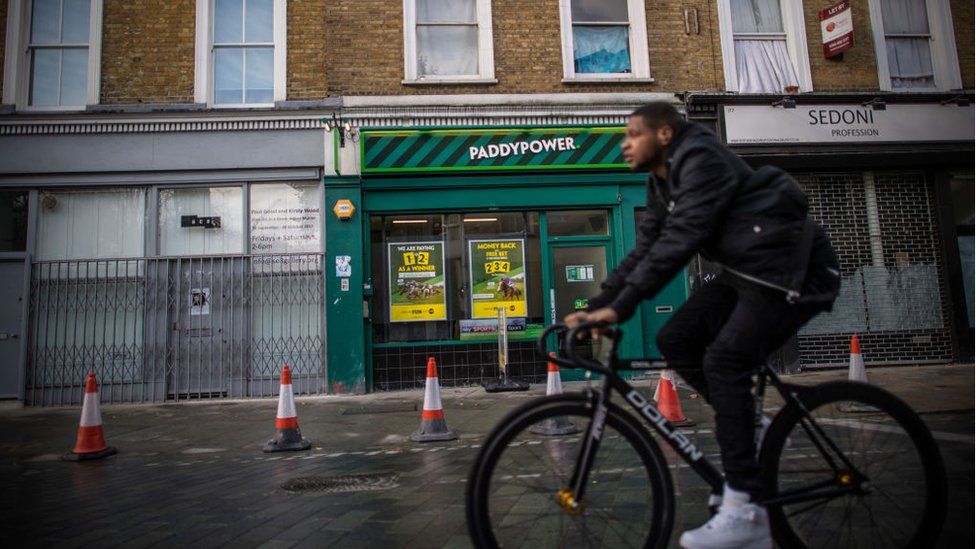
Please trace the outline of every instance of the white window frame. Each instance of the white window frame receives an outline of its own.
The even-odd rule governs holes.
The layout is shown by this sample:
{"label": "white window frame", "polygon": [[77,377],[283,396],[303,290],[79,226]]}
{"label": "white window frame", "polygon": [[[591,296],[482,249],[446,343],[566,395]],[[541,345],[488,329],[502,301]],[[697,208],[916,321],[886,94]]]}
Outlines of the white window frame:
{"label": "white window frame", "polygon": [[492,84],[497,83],[495,76],[493,45],[492,7],[490,0],[476,0],[476,11],[478,30],[478,74],[472,75],[418,75],[417,68],[417,36],[416,29],[417,23],[416,0],[403,0],[404,28],[404,75],[403,84],[439,84],[462,83],[479,83]]}
{"label": "white window frame", "polygon": [[899,92],[911,92],[962,89],[962,83],[954,34],[954,29],[949,0],[926,0],[926,8],[929,24],[930,42],[935,88],[896,88],[892,86],[887,54],[886,43],[880,0],[868,0],[879,80],[879,86],[882,91]]}
{"label": "white window frame", "polygon": [[274,107],[275,102],[286,100],[287,58],[287,0],[273,0],[273,38],[274,42],[273,103],[215,104],[214,99],[214,64],[213,29],[215,4],[214,0],[196,0],[195,68],[194,91],[194,101],[216,109],[228,109]]}
{"label": "white window frame", "polygon": [[648,51],[647,28],[645,6],[643,0],[627,0],[629,27],[628,33],[630,45],[632,73],[576,73],[574,59],[571,0],[559,0],[564,83],[583,82],[653,82],[650,76]]}
{"label": "white window frame", "polygon": [[88,55],[88,69],[86,89],[86,105],[32,106],[28,104],[30,91],[30,55],[28,44],[30,37],[32,0],[8,0],[6,37],[3,82],[3,103],[15,105],[18,110],[31,111],[73,111],[84,110],[87,105],[97,105],[100,100],[101,53],[102,37],[103,0],[90,0]]}
{"label": "white window frame", "polygon": [[[788,55],[796,75],[800,92],[811,92],[813,89],[802,0],[779,0]],[[735,60],[734,39],[731,4],[731,0],[717,0],[724,76],[727,91],[739,92],[738,80]],[[780,94],[784,91],[778,90],[769,94]]]}

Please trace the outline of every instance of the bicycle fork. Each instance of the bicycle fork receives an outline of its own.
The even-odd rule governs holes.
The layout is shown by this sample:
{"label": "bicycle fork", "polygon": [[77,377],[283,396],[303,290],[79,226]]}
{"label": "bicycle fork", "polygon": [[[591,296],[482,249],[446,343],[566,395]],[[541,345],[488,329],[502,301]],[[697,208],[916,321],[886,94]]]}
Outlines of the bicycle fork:
{"label": "bicycle fork", "polygon": [[557,500],[561,508],[568,514],[576,516],[582,513],[585,508],[584,494],[592,464],[602,439],[608,411],[606,400],[610,389],[609,383],[605,383],[603,391],[592,391],[592,401],[595,411],[585,436],[580,454],[574,467],[569,486],[557,491]]}

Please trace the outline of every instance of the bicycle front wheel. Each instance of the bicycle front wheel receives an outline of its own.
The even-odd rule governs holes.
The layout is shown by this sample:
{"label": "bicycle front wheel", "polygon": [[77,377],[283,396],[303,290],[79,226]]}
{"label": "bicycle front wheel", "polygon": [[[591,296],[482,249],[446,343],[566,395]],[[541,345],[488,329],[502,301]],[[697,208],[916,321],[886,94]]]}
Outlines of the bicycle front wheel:
{"label": "bicycle front wheel", "polygon": [[799,391],[800,398],[816,426],[811,423],[797,406],[787,406],[775,419],[768,432],[761,454],[766,499],[771,501],[792,494],[826,494],[823,498],[768,506],[773,536],[782,547],[922,547],[934,545],[941,529],[946,503],[946,484],[944,467],[939,450],[925,424],[907,404],[880,388],[861,383],[831,382]]}
{"label": "bicycle front wheel", "polygon": [[569,510],[559,493],[568,487],[595,410],[582,394],[567,394],[535,400],[511,412],[488,436],[473,467],[467,489],[467,514],[469,534],[477,547],[665,547],[673,519],[673,489],[667,464],[658,446],[635,418],[614,405],[609,406],[603,436],[591,466],[581,505]]}

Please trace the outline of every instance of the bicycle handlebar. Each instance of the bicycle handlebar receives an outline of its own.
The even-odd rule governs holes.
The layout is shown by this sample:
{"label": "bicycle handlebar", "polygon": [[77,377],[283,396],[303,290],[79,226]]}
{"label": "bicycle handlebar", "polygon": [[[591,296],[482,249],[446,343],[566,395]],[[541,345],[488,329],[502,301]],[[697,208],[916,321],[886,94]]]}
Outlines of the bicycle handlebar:
{"label": "bicycle handlebar", "polygon": [[[569,368],[581,368],[601,373],[607,373],[611,370],[599,362],[581,357],[576,354],[573,344],[582,330],[584,334],[594,328],[606,328],[610,325],[603,321],[597,322],[583,322],[572,328],[560,323],[554,324],[544,330],[537,342],[536,351],[541,357],[558,365]],[[560,357],[558,352],[551,356],[546,353],[546,339],[552,333],[565,334],[562,351],[566,358]],[[616,344],[621,334],[616,328],[610,328],[608,335],[613,340],[613,352],[615,352]]]}

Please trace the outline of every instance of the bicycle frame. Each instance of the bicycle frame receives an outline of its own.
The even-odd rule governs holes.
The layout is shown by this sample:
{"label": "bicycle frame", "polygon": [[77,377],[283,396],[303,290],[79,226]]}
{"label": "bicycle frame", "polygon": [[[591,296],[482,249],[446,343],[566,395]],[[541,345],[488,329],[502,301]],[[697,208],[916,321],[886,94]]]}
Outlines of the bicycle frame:
{"label": "bicycle frame", "polygon": [[[603,433],[610,399],[615,390],[630,406],[711,488],[713,493],[722,494],[724,479],[722,474],[680,429],[667,420],[657,407],[616,372],[623,370],[655,371],[667,369],[667,362],[644,359],[616,359],[616,348],[621,334],[617,329],[609,332],[611,346],[607,365],[577,356],[571,347],[579,331],[599,327],[592,323],[584,323],[573,329],[558,324],[549,327],[540,338],[539,350],[544,354],[544,342],[549,333],[566,332],[564,349],[569,360],[555,356],[545,358],[566,367],[580,368],[601,374],[603,378],[602,387],[596,391],[590,389],[595,410],[593,417],[586,431],[586,438],[576,463],[568,490],[575,505],[583,501],[591,464],[599,448]],[[756,395],[756,413],[760,415],[767,382],[773,385],[782,396],[786,406],[798,406],[804,417],[802,426],[835,473],[835,479],[821,482],[759,501],[763,505],[778,505],[835,498],[854,491],[862,490],[867,477],[858,471],[815,422],[804,405],[800,396],[805,387],[786,383],[766,364],[760,369]],[[837,479],[844,473],[853,475],[853,482],[839,483]],[[839,458],[840,464],[831,457],[831,452]]]}

